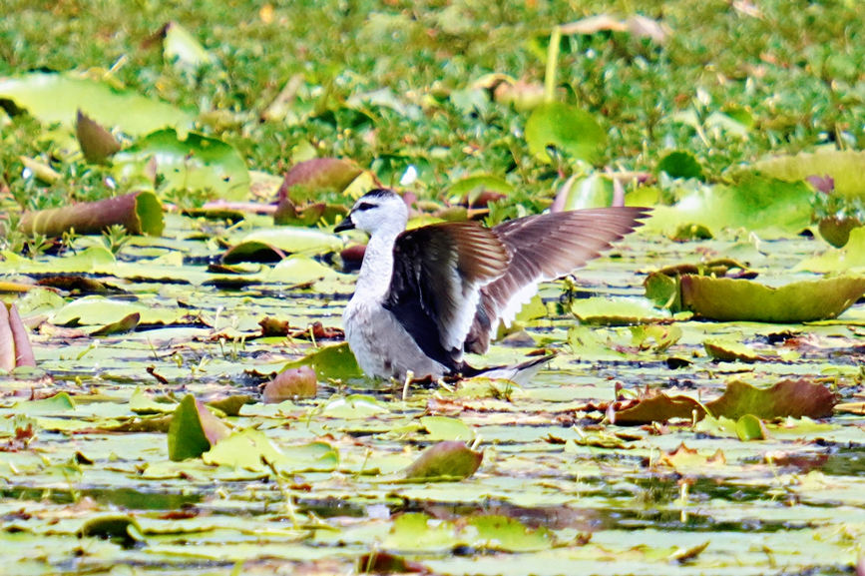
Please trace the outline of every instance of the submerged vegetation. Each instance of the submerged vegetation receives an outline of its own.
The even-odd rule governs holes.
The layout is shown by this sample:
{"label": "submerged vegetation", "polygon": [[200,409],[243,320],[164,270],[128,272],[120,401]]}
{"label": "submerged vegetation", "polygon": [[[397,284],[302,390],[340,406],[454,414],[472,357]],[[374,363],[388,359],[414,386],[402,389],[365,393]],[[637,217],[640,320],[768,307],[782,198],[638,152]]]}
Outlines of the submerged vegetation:
{"label": "submerged vegetation", "polygon": [[[184,4],[62,2],[43,9],[11,0],[0,23],[0,274],[0,461],[0,568],[7,573],[264,573],[683,574],[854,573],[863,570],[864,412],[864,10],[862,2],[479,2],[324,2],[302,7],[258,2]],[[479,364],[508,363],[551,352],[557,356],[530,385],[475,378],[456,383],[377,383],[364,378],[342,340],[340,314],[352,290],[363,236],[341,238],[330,231],[360,194],[377,185],[395,187],[412,203],[413,224],[472,218],[491,225],[519,215],[622,203],[655,208],[645,226],[576,276],[545,285]]]}

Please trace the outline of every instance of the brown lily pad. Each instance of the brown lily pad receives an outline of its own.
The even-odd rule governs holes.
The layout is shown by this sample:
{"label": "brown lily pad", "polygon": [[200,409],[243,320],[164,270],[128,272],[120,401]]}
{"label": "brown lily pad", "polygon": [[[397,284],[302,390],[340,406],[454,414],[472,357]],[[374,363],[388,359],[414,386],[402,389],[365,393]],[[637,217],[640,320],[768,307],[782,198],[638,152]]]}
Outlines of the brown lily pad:
{"label": "brown lily pad", "polygon": [[662,393],[639,401],[635,406],[615,412],[615,423],[622,425],[640,425],[655,422],[663,423],[673,419],[691,419],[695,411],[698,420],[702,419],[708,410],[715,418],[722,417],[737,420],[747,414],[763,420],[790,417],[822,418],[831,416],[837,400],[837,396],[823,385],[802,379],[781,381],[768,388],[760,388],[738,381],[729,382],[723,396],[702,405],[696,400],[686,396],[669,396]]}
{"label": "brown lily pad", "polygon": [[317,380],[316,373],[310,366],[303,366],[293,369],[288,369],[280,373],[271,381],[265,384],[262,395],[265,403],[279,403],[283,401],[301,398],[312,398],[316,396],[317,388]]}
{"label": "brown lily pad", "polygon": [[96,164],[106,164],[111,156],[120,150],[121,146],[111,133],[98,123],[86,115],[79,109],[77,113],[76,136],[85,158],[88,162]]}
{"label": "brown lily pad", "polygon": [[21,232],[31,235],[40,234],[50,237],[58,237],[72,228],[79,234],[100,234],[111,225],[118,224],[124,226],[128,233],[138,235],[143,234],[158,236],[162,233],[164,226],[162,205],[153,192],[141,191],[93,202],[84,202],[65,207],[24,213],[18,227]]}

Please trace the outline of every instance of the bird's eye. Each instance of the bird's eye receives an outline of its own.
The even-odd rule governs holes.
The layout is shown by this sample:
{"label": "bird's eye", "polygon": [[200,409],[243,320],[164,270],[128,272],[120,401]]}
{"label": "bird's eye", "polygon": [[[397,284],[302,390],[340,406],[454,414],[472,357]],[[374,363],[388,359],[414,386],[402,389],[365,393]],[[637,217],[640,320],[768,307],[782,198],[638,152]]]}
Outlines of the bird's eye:
{"label": "bird's eye", "polygon": [[375,207],[375,205],[370,203],[364,202],[363,202],[359,204],[353,209],[356,211],[364,211]]}

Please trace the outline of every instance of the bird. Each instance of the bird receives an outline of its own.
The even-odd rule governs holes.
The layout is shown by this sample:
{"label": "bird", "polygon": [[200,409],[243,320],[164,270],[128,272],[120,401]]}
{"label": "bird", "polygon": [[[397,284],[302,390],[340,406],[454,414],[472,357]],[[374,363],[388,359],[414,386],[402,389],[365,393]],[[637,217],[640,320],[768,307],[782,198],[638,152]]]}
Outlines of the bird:
{"label": "bird", "polygon": [[[407,230],[408,208],[402,197],[390,189],[376,188],[361,196],[347,215],[333,230],[339,232],[356,229],[370,234],[354,292],[342,315],[345,338],[363,373],[382,380],[416,378],[471,377],[488,371],[468,365],[463,353],[485,354],[502,321],[508,327],[524,304],[536,293],[539,283],[568,274],[641,225],[650,210],[636,207],[613,207],[538,214],[507,221],[489,229],[474,221],[437,223]],[[534,366],[550,357],[543,358],[511,367],[517,370]]]}

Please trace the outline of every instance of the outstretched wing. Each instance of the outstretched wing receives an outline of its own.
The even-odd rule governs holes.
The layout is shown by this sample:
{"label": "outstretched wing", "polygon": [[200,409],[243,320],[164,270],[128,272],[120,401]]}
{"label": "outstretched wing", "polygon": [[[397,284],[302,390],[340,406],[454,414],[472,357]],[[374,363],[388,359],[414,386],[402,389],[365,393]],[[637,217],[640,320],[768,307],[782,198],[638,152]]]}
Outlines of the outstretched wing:
{"label": "outstretched wing", "polygon": [[583,265],[640,225],[640,220],[649,214],[648,209],[631,207],[612,207],[537,215],[506,222],[491,229],[506,246],[512,257],[504,274],[482,288],[478,309],[465,342],[465,350],[477,353],[485,352],[501,321],[509,326],[521,308],[537,291],[539,282],[555,279]]}
{"label": "outstretched wing", "polygon": [[452,370],[459,369],[466,337],[477,313],[482,288],[506,273],[510,259],[508,248],[494,231],[471,222],[437,224],[407,231],[398,236],[394,248],[394,266],[389,290],[385,297],[384,307],[391,311],[427,355]]}

